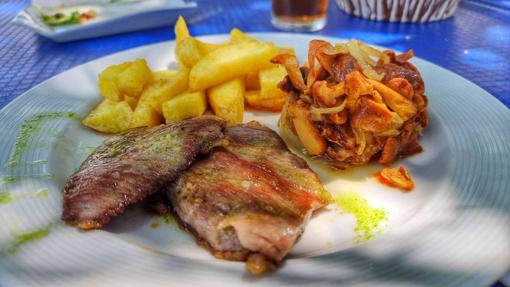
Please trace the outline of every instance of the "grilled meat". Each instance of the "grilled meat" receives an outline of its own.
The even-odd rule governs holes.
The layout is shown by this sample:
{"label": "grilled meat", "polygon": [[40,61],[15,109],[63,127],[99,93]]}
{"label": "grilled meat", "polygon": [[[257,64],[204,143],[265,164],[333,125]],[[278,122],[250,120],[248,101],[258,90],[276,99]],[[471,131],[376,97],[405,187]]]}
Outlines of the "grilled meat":
{"label": "grilled meat", "polygon": [[79,170],[70,177],[64,188],[64,198],[62,220],[83,229],[93,229],[102,227],[113,217],[124,211],[130,205],[161,189],[164,185],[176,179],[178,175],[190,165],[199,153],[206,153],[222,139],[224,124],[223,120],[210,116],[204,116],[168,125],[164,125],[148,128],[137,128],[108,139],[101,145],[84,161]]}
{"label": "grilled meat", "polygon": [[250,254],[261,254],[274,261],[280,261],[291,249],[302,232],[305,225],[312,212],[324,206],[327,200],[327,193],[323,189],[315,173],[309,169],[305,161],[288,151],[286,145],[275,132],[254,121],[246,124],[229,127],[224,132],[229,145],[216,148],[207,157],[194,163],[167,191],[175,212],[181,220],[194,234],[207,243],[217,257],[233,260],[246,260]]}

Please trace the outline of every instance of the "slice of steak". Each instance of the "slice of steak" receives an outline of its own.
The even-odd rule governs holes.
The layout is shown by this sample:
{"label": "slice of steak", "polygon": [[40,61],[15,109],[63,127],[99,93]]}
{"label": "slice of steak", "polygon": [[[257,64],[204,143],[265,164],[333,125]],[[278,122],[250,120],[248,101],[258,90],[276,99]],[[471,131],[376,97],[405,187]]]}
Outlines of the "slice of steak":
{"label": "slice of steak", "polygon": [[275,132],[255,122],[226,128],[225,135],[228,145],[216,148],[206,157],[196,162],[171,185],[167,192],[175,212],[182,222],[201,240],[206,241],[216,256],[224,259],[246,260],[249,254],[261,254],[274,261],[280,261],[288,253],[304,230],[304,226],[312,212],[324,206],[327,202],[327,193],[322,187],[316,174],[308,168],[306,162],[289,151],[285,144]]}
{"label": "slice of steak", "polygon": [[137,128],[108,139],[101,145],[83,162],[79,170],[69,178],[64,188],[64,198],[62,220],[83,229],[91,229],[100,228],[109,222],[111,218],[122,212],[131,204],[139,201],[149,195],[158,191],[166,184],[176,179],[179,174],[191,164],[199,153],[206,153],[223,139],[224,121],[216,117],[205,116],[183,121],[178,123],[147,128]]}

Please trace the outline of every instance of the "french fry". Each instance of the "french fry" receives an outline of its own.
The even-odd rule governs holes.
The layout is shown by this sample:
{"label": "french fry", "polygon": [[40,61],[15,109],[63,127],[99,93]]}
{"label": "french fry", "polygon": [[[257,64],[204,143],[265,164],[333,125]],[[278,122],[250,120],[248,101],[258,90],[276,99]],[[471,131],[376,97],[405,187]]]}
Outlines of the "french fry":
{"label": "french fry", "polygon": [[242,42],[237,44],[228,45],[217,49],[211,52],[197,62],[190,71],[189,80],[189,84],[190,90],[195,91],[202,90],[219,84],[237,77],[243,76],[251,71],[261,69],[270,66],[270,59],[277,54],[277,48],[273,45],[269,43]]}
{"label": "french fry", "polygon": [[157,71],[153,72],[153,82],[159,81],[162,80],[168,80],[177,75],[178,71],[176,70],[159,70],[161,71]]}
{"label": "french fry", "polygon": [[189,37],[182,40],[176,44],[175,51],[176,57],[179,63],[187,67],[191,67],[194,65],[204,56],[200,50],[198,46],[198,41],[193,38]]}
{"label": "french fry", "polygon": [[145,59],[138,59],[134,61],[130,65],[119,74],[117,76],[118,81],[117,83],[119,92],[123,95],[134,97],[139,97],[147,84],[149,84],[152,80],[152,72],[150,68],[149,68]]}
{"label": "french fry", "polygon": [[228,124],[234,124],[243,122],[244,106],[244,100],[245,86],[244,82],[241,78],[237,78],[211,88],[208,91],[209,102],[214,113],[218,116],[226,120]]}
{"label": "french fry", "polygon": [[155,126],[163,123],[164,121],[163,116],[154,109],[152,107],[149,102],[145,101],[140,101],[136,107],[132,115],[131,119],[129,123],[129,128],[132,128],[144,126]]}
{"label": "french fry", "polygon": [[138,103],[139,97],[135,96],[136,97],[126,95],[125,97],[124,95],[124,101],[126,101],[128,103],[132,110],[134,110],[136,107]]}
{"label": "french fry", "polygon": [[230,42],[234,44],[244,42],[259,42],[258,40],[248,35],[240,30],[236,28],[235,28],[231,30],[230,35]]}
{"label": "french fry", "polygon": [[175,51],[178,62],[189,68],[193,66],[202,58],[206,55],[215,50],[226,45],[224,44],[217,44],[205,43],[192,37],[188,37],[176,44]]}
{"label": "french fry", "polygon": [[202,115],[205,111],[207,107],[207,102],[205,94],[203,91],[198,91],[200,92],[184,93],[179,95],[162,104],[162,110],[166,123],[174,122]]}
{"label": "french fry", "polygon": [[254,71],[247,73],[245,76],[245,80],[246,90],[254,91],[256,90],[260,90],[259,71]]}
{"label": "french fry", "polygon": [[405,121],[407,120],[416,114],[417,110],[413,102],[398,93],[385,85],[377,81],[371,79],[367,79],[380,94],[387,105],[395,112]]}
{"label": "french fry", "polygon": [[126,101],[121,101],[119,102],[108,99],[104,99],[99,105],[94,108],[90,113],[81,123],[86,126],[100,132],[109,133],[116,133],[124,131],[128,129],[128,127],[132,113],[132,109]]}
{"label": "french fry", "polygon": [[154,110],[156,110],[159,114],[162,111],[161,106],[162,104],[177,95],[187,90],[188,86],[188,71],[185,67],[179,70],[176,76],[171,78],[167,80],[156,82],[149,86],[143,93],[140,101],[148,101]]}
{"label": "french fry", "polygon": [[184,19],[181,15],[177,21],[174,27],[174,31],[176,36],[176,43],[175,52],[178,62],[189,68],[190,68],[201,58],[217,48],[228,44],[229,43],[219,44],[215,44],[205,43],[197,39],[190,36],[188,28]]}
{"label": "french fry", "polygon": [[[162,109],[161,105],[173,97],[183,92],[187,89],[188,71],[187,69],[178,70],[173,77],[163,78],[153,82],[152,84],[148,86],[142,94],[134,111],[129,126],[131,128],[142,126],[153,126],[161,124],[164,120],[162,116]],[[169,76],[170,72],[165,76]]]}
{"label": "french fry", "polygon": [[183,17],[181,16],[180,15],[174,27],[174,30],[176,38],[176,43],[178,43],[185,39],[190,37],[189,31],[186,23]]}
{"label": "french fry", "polygon": [[100,93],[102,96],[113,101],[122,101],[123,97],[118,87],[118,75],[128,68],[131,64],[131,62],[127,62],[117,65],[113,65],[109,66],[102,71],[99,75],[98,86]]}
{"label": "french fry", "polygon": [[260,93],[261,97],[269,99],[270,98],[282,98],[280,97],[287,98],[288,94],[278,88],[278,84],[284,79],[287,74],[286,69],[280,65],[276,65],[275,67],[261,70],[259,73]]}
{"label": "french fry", "polygon": [[281,111],[288,97],[284,97],[266,98],[262,97],[260,91],[245,91],[245,100],[248,106],[254,109],[275,112]]}

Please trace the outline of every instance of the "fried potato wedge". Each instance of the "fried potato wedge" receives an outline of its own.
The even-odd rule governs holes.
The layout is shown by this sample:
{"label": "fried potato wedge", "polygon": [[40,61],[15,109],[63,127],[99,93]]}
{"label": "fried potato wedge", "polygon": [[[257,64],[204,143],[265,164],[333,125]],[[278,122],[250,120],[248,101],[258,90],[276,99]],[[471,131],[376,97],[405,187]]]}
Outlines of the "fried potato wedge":
{"label": "fried potato wedge", "polygon": [[260,91],[245,91],[245,101],[249,107],[258,110],[262,110],[266,111],[277,112],[281,111],[288,97],[278,97],[268,98],[262,97]]}
{"label": "fried potato wedge", "polygon": [[[255,38],[252,37],[240,30],[236,28],[235,28],[231,30],[230,35],[230,42],[231,44],[235,44],[243,42],[261,42]],[[283,46],[281,47],[277,47],[278,49],[278,53],[281,54],[295,54],[295,50],[294,47],[287,46]]]}
{"label": "fried potato wedge", "polygon": [[228,44],[217,44],[205,43],[199,40],[192,37],[188,37],[176,44],[175,51],[176,57],[179,63],[189,68],[193,66],[202,58],[206,55],[215,50]]}
{"label": "fried potato wedge", "polygon": [[98,85],[100,93],[102,96],[113,101],[121,101],[123,98],[118,86],[118,75],[128,68],[131,64],[131,62],[127,62],[117,65],[113,65],[109,66],[102,71],[99,75]]}
{"label": "fried potato wedge", "polygon": [[164,77],[157,80],[148,86],[142,94],[133,113],[129,126],[131,128],[142,126],[153,126],[161,124],[165,121],[162,116],[162,104],[170,99],[187,90],[188,73],[188,69],[182,69],[174,73],[176,74],[172,77],[169,71]]}
{"label": "fried potato wedge", "polygon": [[82,121],[82,124],[97,131],[105,133],[116,133],[124,131],[128,129],[131,116],[133,112],[127,101],[121,101],[119,102],[108,99],[104,99],[101,103],[92,110],[88,116]]}
{"label": "fried potato wedge", "polygon": [[264,69],[259,72],[260,94],[262,98],[268,99],[273,98],[286,98],[289,94],[285,92],[278,88],[278,84],[287,76],[286,68],[280,65],[276,65],[275,67]]}
{"label": "fried potato wedge", "polygon": [[184,68],[179,70],[175,77],[172,77],[167,80],[163,80],[152,83],[143,93],[141,97],[139,102],[145,101],[149,102],[153,109],[161,113],[161,105],[165,102],[177,95],[187,90],[188,86],[188,70]]}
{"label": "fried potato wedge", "polygon": [[149,68],[145,59],[138,59],[130,63],[132,64],[127,67],[127,68],[118,75],[118,87],[121,94],[128,96],[135,97],[139,97],[144,89],[152,80],[152,72],[150,68]]}
{"label": "fried potato wedge", "polygon": [[125,95],[127,96],[124,96],[124,101],[126,101],[128,103],[132,110],[134,110],[136,107],[138,103],[139,97],[135,96],[136,97],[129,96]]}
{"label": "fried potato wedge", "polygon": [[182,40],[176,44],[175,51],[176,57],[178,62],[183,65],[187,67],[191,67],[194,65],[204,56],[200,50],[198,42],[196,39],[189,37]]}
{"label": "fried potato wedge", "polygon": [[244,103],[245,85],[242,78],[237,78],[208,89],[208,96],[210,105],[215,115],[226,120],[227,124],[231,124],[242,123],[244,111]]}
{"label": "fried potato wedge", "polygon": [[153,72],[153,82],[159,81],[162,80],[168,80],[176,76],[178,72],[177,70],[159,70],[161,71],[157,71]]}
{"label": "fried potato wedge", "polygon": [[237,44],[235,43],[248,42],[258,42],[260,41],[248,35],[240,30],[236,28],[235,28],[231,30],[230,35],[230,43]]}
{"label": "fried potato wedge", "polygon": [[189,88],[193,91],[202,90],[219,84],[237,77],[242,76],[254,70],[259,70],[263,68],[270,67],[270,59],[276,55],[278,51],[276,47],[270,43],[256,42],[244,42],[236,44],[228,45],[217,49],[211,52],[198,61],[193,67],[190,72],[189,79]]}
{"label": "fried potato wedge", "polygon": [[270,60],[275,64],[282,64],[286,70],[290,80],[295,88],[299,90],[304,91],[307,87],[304,82],[303,76],[300,70],[299,64],[298,60],[296,56],[292,54],[279,54]]}
{"label": "fried potato wedge", "polygon": [[132,128],[144,126],[155,126],[164,123],[163,116],[150,105],[150,102],[146,101],[140,101],[134,110],[131,119],[129,123],[129,128]]}
{"label": "fried potato wedge", "polygon": [[125,96],[134,98],[138,98],[147,84],[149,84],[152,80],[153,75],[151,70],[144,59],[138,59],[134,61],[122,63],[118,65],[112,65],[103,70],[99,75],[99,79],[98,83],[100,94],[106,98],[115,101],[123,101]]}
{"label": "fried potato wedge", "polygon": [[179,16],[178,20],[177,20],[175,25],[174,28],[176,42],[178,43],[185,39],[190,37],[189,30],[187,26],[187,24],[182,16]]}
{"label": "fried potato wedge", "polygon": [[256,90],[260,90],[259,71],[253,71],[248,73],[247,73],[244,80],[245,82],[246,90],[254,91]]}
{"label": "fried potato wedge", "polygon": [[164,103],[163,102],[162,109],[163,115],[167,124],[173,122],[179,121],[190,118],[195,117],[202,115],[205,111],[207,107],[207,102],[205,94],[202,90],[197,92],[186,92],[176,96]]}

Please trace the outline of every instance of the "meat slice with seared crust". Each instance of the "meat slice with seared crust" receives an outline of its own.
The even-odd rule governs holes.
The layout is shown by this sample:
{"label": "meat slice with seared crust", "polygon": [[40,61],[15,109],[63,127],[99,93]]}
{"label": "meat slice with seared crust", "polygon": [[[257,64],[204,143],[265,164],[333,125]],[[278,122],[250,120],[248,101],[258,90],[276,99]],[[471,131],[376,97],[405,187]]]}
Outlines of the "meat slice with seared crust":
{"label": "meat slice with seared crust", "polygon": [[274,261],[280,261],[288,253],[304,230],[304,226],[312,212],[324,206],[328,200],[328,194],[322,187],[316,174],[307,166],[306,162],[289,151],[285,144],[275,132],[255,122],[228,127],[225,131],[225,138],[229,144],[214,149],[210,154],[196,162],[167,189],[167,194],[178,217],[199,239],[206,242],[217,257],[236,260],[246,260],[249,254],[261,254]]}
{"label": "meat slice with seared crust", "polygon": [[138,202],[147,196],[158,191],[166,184],[176,179],[181,172],[191,165],[198,154],[207,152],[221,141],[223,137],[224,121],[216,117],[210,116],[205,116],[183,121],[178,123],[147,128],[137,128],[108,139],[102,144],[84,161],[79,170],[69,178],[64,188],[64,198],[62,220],[83,229],[92,229],[99,228],[109,222],[111,218],[122,212],[131,204]]}

